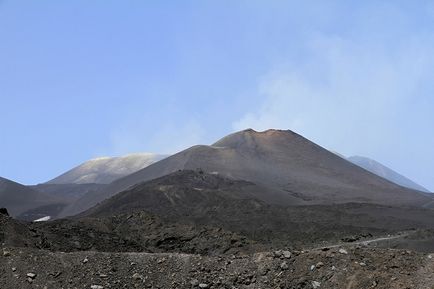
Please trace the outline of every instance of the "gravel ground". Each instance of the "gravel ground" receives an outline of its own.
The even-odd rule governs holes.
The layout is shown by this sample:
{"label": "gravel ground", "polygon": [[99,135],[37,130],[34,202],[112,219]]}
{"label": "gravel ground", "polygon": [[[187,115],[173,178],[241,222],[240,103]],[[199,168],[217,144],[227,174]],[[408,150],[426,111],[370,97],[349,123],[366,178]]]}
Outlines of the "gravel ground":
{"label": "gravel ground", "polygon": [[236,256],[225,255],[212,257],[198,255],[174,253],[110,253],[85,251],[68,253],[56,252],[27,248],[2,248],[0,259],[0,289],[31,288],[86,288],[93,289],[116,288],[347,288],[413,288],[417,289],[434,288],[434,256],[405,250],[377,249],[356,246],[307,251],[281,251],[265,252]]}

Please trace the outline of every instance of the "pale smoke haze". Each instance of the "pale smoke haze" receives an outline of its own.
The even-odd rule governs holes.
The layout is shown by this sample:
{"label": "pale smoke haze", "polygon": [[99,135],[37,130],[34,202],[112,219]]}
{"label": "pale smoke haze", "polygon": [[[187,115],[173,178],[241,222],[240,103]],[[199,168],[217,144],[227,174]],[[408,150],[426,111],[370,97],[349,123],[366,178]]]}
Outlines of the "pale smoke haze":
{"label": "pale smoke haze", "polygon": [[[272,127],[292,129],[328,148],[348,155],[356,153],[374,156],[391,164],[427,185],[432,185],[426,170],[434,158],[432,153],[427,153],[434,140],[429,132],[432,127],[428,113],[432,108],[426,107],[429,96],[424,96],[430,89],[425,82],[427,75],[433,75],[432,68],[434,61],[431,39],[425,39],[414,37],[412,42],[391,49],[380,44],[356,44],[348,38],[317,36],[309,44],[309,53],[312,57],[296,65],[289,65],[277,69],[264,76],[257,89],[260,100],[258,107],[254,110],[249,112],[233,123],[233,129],[238,130],[250,127],[261,130]],[[423,148],[424,153],[414,151],[416,147]],[[417,137],[408,137],[420,132]],[[418,164],[416,169],[411,163]]]}

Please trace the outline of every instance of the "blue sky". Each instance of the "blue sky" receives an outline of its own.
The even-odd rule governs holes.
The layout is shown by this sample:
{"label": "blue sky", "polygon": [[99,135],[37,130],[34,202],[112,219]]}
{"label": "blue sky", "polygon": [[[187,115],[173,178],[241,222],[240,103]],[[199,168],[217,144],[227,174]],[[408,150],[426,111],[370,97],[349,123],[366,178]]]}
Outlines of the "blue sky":
{"label": "blue sky", "polygon": [[197,143],[211,143],[228,133],[249,127],[260,130],[268,128],[292,129],[329,149],[348,155],[363,155],[376,159],[421,184],[434,190],[434,53],[434,3],[429,1],[223,1],[116,1],[0,0],[0,175],[27,184],[43,182],[90,158],[105,155],[117,155],[142,151],[172,153]]}

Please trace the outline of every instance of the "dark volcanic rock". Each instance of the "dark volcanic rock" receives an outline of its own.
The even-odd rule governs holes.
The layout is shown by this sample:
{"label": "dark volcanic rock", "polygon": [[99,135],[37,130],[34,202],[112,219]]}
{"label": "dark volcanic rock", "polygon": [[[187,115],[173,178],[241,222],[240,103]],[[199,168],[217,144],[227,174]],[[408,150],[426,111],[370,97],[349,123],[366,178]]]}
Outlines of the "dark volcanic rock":
{"label": "dark volcanic rock", "polygon": [[[390,207],[368,204],[345,204],[330,206],[308,206],[286,207],[272,206],[251,198],[248,188],[255,188],[254,184],[196,171],[184,171],[147,183],[136,186],[78,218],[41,223],[25,223],[0,214],[0,242],[2,246],[0,257],[0,288],[177,288],[309,288],[349,288],[376,288],[430,288],[434,283],[434,267],[431,255],[399,250],[368,248],[363,243],[364,239],[382,232],[388,232],[408,226],[425,226],[432,223],[433,212],[429,210]],[[414,242],[422,238],[427,243],[434,235],[427,230],[408,235],[404,234],[390,241]],[[342,247],[341,239],[354,241]]]}
{"label": "dark volcanic rock", "polygon": [[[268,252],[250,254],[237,257],[227,256],[206,256],[171,253],[114,253],[92,252],[53,253],[40,250],[8,248],[10,255],[0,257],[0,289],[29,288],[101,288],[171,288],[175,289],[194,288],[238,288],[242,289],[261,288],[364,288],[391,289],[414,288],[432,288],[434,281],[434,270],[433,261],[427,255],[399,250],[359,249],[351,248],[347,255],[339,254],[336,248],[326,252],[313,250],[308,252],[294,252],[291,262],[275,258]],[[309,269],[310,264],[324,264],[313,271]],[[27,277],[27,273],[32,273],[34,277]],[[81,262],[86,258],[88,262]],[[27,278],[31,278],[31,284]]]}
{"label": "dark volcanic rock", "polygon": [[269,204],[259,199],[262,187],[246,181],[235,180],[216,174],[211,174],[198,170],[184,170],[147,182],[136,185],[125,191],[105,201],[80,215],[82,217],[103,218],[118,214],[126,214],[133,211],[142,211],[156,215],[165,222],[186,224],[194,226],[211,226],[234,232],[263,244],[278,244],[282,246],[303,246],[320,241],[335,240],[355,241],[380,233],[406,230],[414,228],[434,229],[432,221],[434,214],[433,210],[410,207],[409,208],[357,203],[328,205],[294,206],[282,206]]}
{"label": "dark volcanic rock", "polygon": [[159,218],[143,212],[117,215],[101,218],[85,218],[78,220],[59,220],[51,222],[33,223],[18,222],[10,218],[0,216],[0,241],[8,246],[21,247],[30,247],[54,251],[62,251],[66,252],[94,250],[108,252],[173,252],[214,255],[219,254],[236,254],[250,252],[260,248],[260,245],[239,234],[208,226],[199,226],[168,222],[164,222]]}

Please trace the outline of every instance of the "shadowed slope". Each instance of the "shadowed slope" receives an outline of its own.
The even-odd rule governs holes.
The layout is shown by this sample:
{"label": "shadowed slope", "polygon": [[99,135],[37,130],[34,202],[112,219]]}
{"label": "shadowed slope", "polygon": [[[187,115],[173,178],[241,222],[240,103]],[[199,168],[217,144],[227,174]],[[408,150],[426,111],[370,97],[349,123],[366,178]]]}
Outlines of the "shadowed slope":
{"label": "shadowed slope", "polygon": [[29,210],[31,210],[40,207],[49,206],[53,206],[58,207],[58,211],[66,205],[66,204],[61,197],[54,197],[48,194],[32,189],[28,187],[1,177],[0,178],[0,207],[4,207],[7,208],[11,216],[17,217]]}
{"label": "shadowed slope", "polygon": [[191,170],[183,170],[143,183],[138,184],[106,200],[99,205],[83,213],[79,216],[97,216],[131,212],[138,209],[158,214],[165,218],[175,217],[175,219],[182,216],[195,216],[200,219],[204,217],[209,210],[215,210],[229,202],[233,204],[237,202],[246,203],[251,202],[255,204],[254,206],[261,206],[262,202],[260,200],[264,189],[250,182],[230,179],[216,174],[209,174],[199,170],[195,171]]}
{"label": "shadowed slope", "polygon": [[284,206],[268,204],[262,200],[263,196],[263,188],[250,182],[233,180],[219,175],[206,173],[202,171],[183,170],[143,183],[138,184],[104,201],[100,204],[75,217],[74,221],[89,218],[107,218],[121,214],[130,214],[135,211],[159,216],[164,222],[198,226],[209,226],[219,228],[242,235],[266,245],[276,244],[299,245],[322,240],[339,239],[348,235],[370,234],[405,230],[417,227],[429,229],[433,229],[432,220],[434,211],[415,207],[398,207],[370,204],[352,203],[333,205]]}

